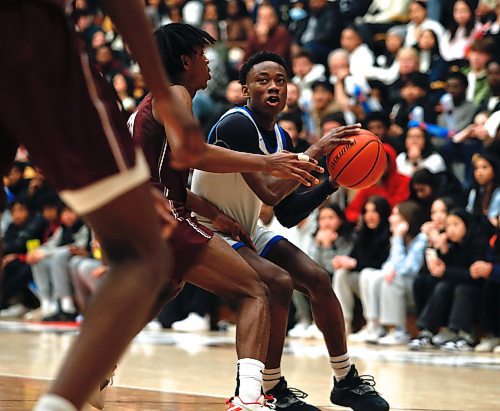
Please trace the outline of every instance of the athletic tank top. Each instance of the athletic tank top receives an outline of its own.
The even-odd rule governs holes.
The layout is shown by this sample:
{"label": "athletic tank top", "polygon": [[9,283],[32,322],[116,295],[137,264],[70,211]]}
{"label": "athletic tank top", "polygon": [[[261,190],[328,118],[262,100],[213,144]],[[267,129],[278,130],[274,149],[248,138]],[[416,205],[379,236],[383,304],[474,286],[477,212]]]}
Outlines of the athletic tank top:
{"label": "athletic tank top", "polygon": [[137,109],[130,117],[127,124],[130,132],[134,140],[142,147],[150,168],[152,181],[155,186],[161,190],[164,196],[173,201],[185,204],[187,196],[186,187],[190,170],[177,170],[170,167],[170,155],[171,151],[166,136],[164,126],[154,118],[152,108],[152,95],[150,92],[143,100]]}

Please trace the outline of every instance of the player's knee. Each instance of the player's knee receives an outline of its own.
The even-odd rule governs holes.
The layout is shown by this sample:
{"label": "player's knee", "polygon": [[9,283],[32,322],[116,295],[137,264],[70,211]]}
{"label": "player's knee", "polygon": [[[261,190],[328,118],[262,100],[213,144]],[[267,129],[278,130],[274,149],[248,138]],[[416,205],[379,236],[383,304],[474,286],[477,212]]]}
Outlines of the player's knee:
{"label": "player's knee", "polygon": [[289,273],[284,270],[278,269],[271,273],[266,281],[266,284],[269,290],[270,294],[270,300],[277,301],[289,304],[291,300],[294,287],[293,281]]}
{"label": "player's knee", "polygon": [[308,292],[310,298],[326,294],[332,294],[333,290],[331,284],[331,280],[329,274],[324,270],[319,267],[312,267],[309,272],[304,275],[306,279],[306,283],[305,285]]}

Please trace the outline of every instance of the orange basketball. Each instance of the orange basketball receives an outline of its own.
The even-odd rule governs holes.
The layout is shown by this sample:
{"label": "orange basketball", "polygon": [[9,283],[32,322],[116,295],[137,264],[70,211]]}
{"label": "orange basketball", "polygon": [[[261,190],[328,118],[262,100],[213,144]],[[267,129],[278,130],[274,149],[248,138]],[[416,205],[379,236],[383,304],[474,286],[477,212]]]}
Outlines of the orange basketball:
{"label": "orange basketball", "polygon": [[379,139],[372,133],[361,128],[357,134],[347,138],[354,140],[352,144],[339,145],[329,155],[327,166],[331,177],[341,186],[354,189],[361,189],[369,187],[376,183],[384,173],[387,161],[385,149]]}

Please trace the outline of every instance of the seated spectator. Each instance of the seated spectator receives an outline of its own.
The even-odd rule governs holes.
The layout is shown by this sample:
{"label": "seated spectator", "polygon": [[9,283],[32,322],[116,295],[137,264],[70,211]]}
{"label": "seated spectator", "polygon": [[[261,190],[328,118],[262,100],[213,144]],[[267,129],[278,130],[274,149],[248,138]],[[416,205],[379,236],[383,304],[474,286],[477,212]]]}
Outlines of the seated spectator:
{"label": "seated spectator", "polygon": [[410,198],[420,204],[429,218],[430,214],[430,209],[434,200],[439,197],[450,197],[456,206],[462,206],[465,202],[465,195],[461,185],[457,178],[448,170],[440,173],[434,174],[425,167],[414,172],[410,182]]}
{"label": "seated spectator", "polygon": [[425,26],[428,30],[432,30],[436,34],[438,39],[440,39],[444,31],[444,29],[441,24],[428,18],[427,15],[427,0],[411,0],[409,7],[409,15],[410,21],[406,26],[406,34],[404,44],[405,47],[412,47],[417,44]]}
{"label": "seated spectator", "polygon": [[472,278],[484,280],[481,293],[480,302],[480,326],[485,335],[480,342],[475,348],[475,352],[491,352],[500,353],[500,323],[498,314],[500,311],[500,237],[497,229],[496,240],[493,247],[489,251],[487,259],[474,262],[470,268],[470,273]]}
{"label": "seated spectator", "polygon": [[107,80],[111,82],[114,76],[119,73],[126,74],[127,70],[125,65],[118,59],[114,56],[112,51],[110,47],[106,45],[97,48],[95,54],[95,61],[96,65],[99,70]]}
{"label": "seated spectator", "polygon": [[411,127],[406,131],[405,142],[405,151],[401,153],[397,156],[396,161],[398,172],[407,176],[412,177],[416,170],[423,168],[427,169],[435,174],[446,171],[446,165],[444,159],[435,149],[428,134],[422,129],[418,127]]}
{"label": "seated spectator", "polygon": [[304,18],[298,21],[295,29],[293,33],[294,43],[304,49],[312,53],[315,57],[317,62],[322,64],[326,64],[327,57],[330,51],[339,46],[340,31],[343,24],[341,20],[338,7],[333,3],[326,0],[311,0],[309,3],[309,14]]}
{"label": "seated spectator", "polygon": [[[488,97],[490,93],[487,76],[487,64],[495,54],[494,41],[488,38],[482,38],[484,39],[475,40],[472,44],[469,52],[467,56],[468,66],[463,69],[463,73],[467,75],[468,83],[466,94],[467,101],[473,103],[475,107],[480,107],[482,102]],[[495,50],[498,56],[499,50]]]}
{"label": "seated spectator", "polygon": [[473,159],[474,169],[474,180],[472,188],[469,194],[466,210],[470,213],[479,216],[486,216],[492,225],[497,226],[500,213],[500,166],[498,158],[493,156],[488,153],[481,154],[476,154]]}
{"label": "seated spectator", "polygon": [[323,117],[329,113],[341,111],[341,108],[334,98],[334,88],[332,84],[327,81],[316,81],[312,86],[312,99],[311,116],[314,126],[314,134],[318,139],[321,135],[321,122]]}
{"label": "seated spectator", "polygon": [[302,120],[300,116],[294,113],[282,112],[278,118],[278,125],[282,128],[289,134],[292,141],[293,147],[293,152],[301,153],[305,151],[310,145],[303,137],[302,130],[303,132],[303,125]]}
{"label": "seated spectator", "polygon": [[[450,210],[454,207],[452,200],[446,197],[440,197],[433,201],[430,213],[430,221],[425,222],[421,228],[421,232],[426,236],[428,249],[433,249],[432,253],[446,240],[445,227],[446,218]],[[415,280],[413,288],[413,295],[415,303],[415,308],[417,317],[421,314],[424,309],[426,304],[439,280],[440,279],[431,275],[425,263]],[[420,348],[418,346],[414,348]]]}
{"label": "seated spectator", "polygon": [[34,177],[29,181],[27,193],[27,199],[29,200],[31,209],[35,212],[41,212],[44,205],[49,198],[54,205],[59,199],[57,192],[47,181],[45,177],[39,168],[35,168],[36,171]]}
{"label": "seated spectator", "polygon": [[[367,336],[365,341],[385,345],[397,345],[409,343],[409,336],[406,325],[407,306],[413,305],[413,283],[424,262],[424,252],[426,245],[426,236],[420,232],[420,228],[424,221],[424,214],[417,203],[409,201],[395,205],[389,218],[391,234],[391,244],[389,256],[380,269],[366,268],[361,271],[359,282],[361,299],[367,324],[367,331],[372,330],[379,331]],[[389,327],[395,327],[389,332]]]}
{"label": "seated spectator", "polygon": [[381,52],[378,53],[375,60],[375,66],[382,69],[387,70],[391,68],[396,62],[396,57],[399,50],[403,48],[406,31],[404,26],[399,25],[390,28],[387,32],[385,36],[384,47]]}
{"label": "seated spectator", "polygon": [[61,225],[46,243],[34,250],[29,252],[26,260],[31,266],[41,302],[43,319],[47,321],[74,321],[76,317],[76,309],[74,303],[68,264],[69,259],[75,255],[87,256],[90,237],[88,229],[85,225],[71,209],[64,207],[60,214]]}
{"label": "seated spectator", "polygon": [[385,112],[379,111],[375,111],[367,114],[363,122],[363,127],[371,132],[375,135],[384,143],[388,144],[399,154],[405,150],[404,142],[401,138],[397,137],[393,137],[389,136],[389,130],[391,123],[389,116]]}
{"label": "seated spectator", "polygon": [[453,4],[453,17],[445,27],[445,31],[440,42],[440,52],[444,59],[449,62],[453,62],[464,63],[466,47],[470,44],[474,34],[475,22],[472,4],[467,0],[455,0]]}
{"label": "seated spectator", "polygon": [[480,111],[488,111],[490,114],[496,111],[500,111],[500,63],[498,59],[490,61],[487,65],[486,72],[489,90],[489,95],[485,97],[480,106]]}
{"label": "seated spectator", "polygon": [[315,64],[313,55],[309,52],[304,50],[296,54],[292,57],[292,69],[294,76],[292,79],[293,83],[298,85],[300,92],[299,106],[306,112],[310,112],[312,103],[312,84],[319,80],[323,81],[326,79],[325,74],[325,67],[321,64]]}
{"label": "seated spectator", "polygon": [[357,78],[358,76],[363,77],[367,74],[369,70],[374,64],[374,57],[373,53],[363,41],[361,36],[355,26],[349,26],[344,29],[341,34],[340,43],[342,49],[346,50],[348,54],[350,73]]}
{"label": "seated spectator", "polygon": [[439,50],[439,37],[437,32],[423,24],[415,47],[418,51],[419,55],[419,72],[427,75],[428,77],[432,102],[436,101],[444,93],[444,83],[449,68],[449,64],[442,57]]}
{"label": "seated spectator", "polygon": [[427,79],[425,75],[418,73],[412,73],[403,80],[401,86],[401,98],[398,103],[394,106],[392,114],[395,123],[403,133],[407,129],[409,121],[435,123],[435,118],[434,109],[430,105],[426,97],[428,92]]}
{"label": "seated spectator", "polygon": [[302,120],[304,127],[304,133],[307,139],[309,134],[313,133],[314,127],[310,114],[310,107],[311,101],[308,102],[307,111],[302,109],[302,107],[298,104],[301,100],[301,92],[298,85],[292,81],[287,82],[287,95],[286,104],[284,112],[291,114],[300,116]]}
{"label": "seated spectator", "polygon": [[396,153],[392,147],[387,144],[383,144],[388,158],[386,169],[383,175],[377,183],[370,187],[358,191],[345,210],[347,220],[354,223],[358,220],[364,205],[369,197],[374,196],[380,196],[387,199],[391,207],[393,207],[401,202],[405,201],[409,198],[410,192],[410,178],[398,172],[396,164]]}
{"label": "seated spectator", "polygon": [[261,51],[266,51],[275,53],[283,57],[289,65],[291,62],[291,46],[292,38],[290,33],[284,25],[279,24],[278,17],[274,8],[271,4],[263,4],[259,5],[257,12],[257,18],[255,23],[253,32],[250,36],[245,51],[243,61],[247,61],[250,56]]}
{"label": "seated spectator", "polygon": [[442,111],[437,120],[438,125],[442,126],[455,133],[462,130],[472,123],[473,118],[476,111],[476,107],[466,99],[466,92],[468,85],[468,80],[461,72],[452,72],[447,76],[446,85],[446,93],[440,98],[440,107]]}
{"label": "seated spectator", "polygon": [[392,26],[407,20],[409,0],[373,0],[365,15],[357,19],[356,22],[359,26],[364,40],[372,49],[374,46],[374,36],[379,33],[384,33]]}
{"label": "seated spectator", "polygon": [[314,236],[314,243],[310,252],[311,257],[323,268],[333,276],[333,272],[332,261],[335,256],[340,255],[349,255],[352,249],[353,244],[352,227],[345,218],[345,214],[339,206],[334,204],[327,204],[320,207],[317,219],[318,221],[318,228]]}
{"label": "seated spectator", "polygon": [[43,223],[40,217],[31,214],[28,201],[22,199],[18,199],[13,202],[11,207],[12,223],[8,226],[3,239],[3,255],[1,265],[3,272],[3,276],[0,286],[0,317],[20,317],[29,311],[39,306],[39,302],[29,289],[29,285],[32,280],[32,273],[30,267],[26,262],[27,247],[40,242],[42,237],[43,227]]}
{"label": "seated spectator", "polygon": [[[480,225],[473,217],[461,209],[452,209],[446,219],[445,228],[446,236],[435,253],[426,253],[426,261],[431,275],[439,279],[426,305],[417,321],[417,325],[421,331],[416,339],[410,342],[410,347],[415,349],[426,348],[432,345],[446,347],[451,350],[471,350],[474,343],[472,330],[476,307],[473,302],[464,304],[464,292],[466,295],[472,286],[479,290],[482,283],[471,276],[470,267],[477,261],[484,260],[488,243],[487,238],[481,230]],[[439,333],[440,327],[445,327]]]}
{"label": "seated spectator", "polygon": [[108,268],[102,261],[102,251],[100,245],[94,238],[91,243],[91,255],[85,256],[75,255],[69,259],[69,270],[75,294],[75,299],[77,303],[79,312],[85,316],[85,311],[91,298],[95,293],[98,287],[103,280]]}
{"label": "seated spectator", "polygon": [[342,49],[338,49],[331,52],[328,57],[328,66],[330,74],[329,80],[335,86],[335,100],[342,108],[346,116],[350,118],[349,123],[354,123],[358,120],[363,118],[368,112],[381,110],[381,105],[378,100],[371,96],[371,87],[362,75],[355,76],[350,73],[349,56],[346,50]]}
{"label": "seated spectator", "polygon": [[114,88],[117,94],[119,100],[121,104],[125,116],[128,120],[128,118],[136,108],[136,103],[135,99],[131,95],[129,81],[123,74],[119,73],[114,76],[112,80]]}
{"label": "seated spectator", "polygon": [[[354,242],[353,248],[349,255],[338,255],[333,258],[332,265],[334,269],[333,288],[342,308],[346,329],[346,334],[350,334],[352,328],[353,312],[355,303],[354,296],[361,297],[359,280],[361,271],[368,268],[380,269],[383,263],[389,255],[390,241],[389,221],[390,207],[385,198],[374,196],[369,198],[363,207],[361,225]],[[371,323],[356,334],[352,335],[353,341],[363,341],[367,333],[376,332]]]}
{"label": "seated spectator", "polygon": [[11,202],[18,198],[26,197],[28,189],[29,184],[28,180],[24,178],[24,172],[25,164],[20,162],[14,162],[4,177],[3,185],[7,196],[7,200]]}

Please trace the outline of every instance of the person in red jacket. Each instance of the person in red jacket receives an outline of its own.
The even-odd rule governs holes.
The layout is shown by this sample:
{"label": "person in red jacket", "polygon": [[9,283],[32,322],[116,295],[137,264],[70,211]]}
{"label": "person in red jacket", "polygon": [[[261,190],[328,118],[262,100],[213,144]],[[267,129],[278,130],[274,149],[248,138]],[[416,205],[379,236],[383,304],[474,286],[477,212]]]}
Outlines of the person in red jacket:
{"label": "person in red jacket", "polygon": [[407,200],[410,194],[410,178],[398,172],[396,165],[396,151],[388,144],[383,144],[388,158],[387,167],[385,172],[381,179],[374,185],[365,189],[359,190],[346,209],[346,217],[349,222],[356,222],[360,215],[363,207],[369,197],[374,196],[380,196],[386,199],[389,203],[391,208],[400,203]]}

